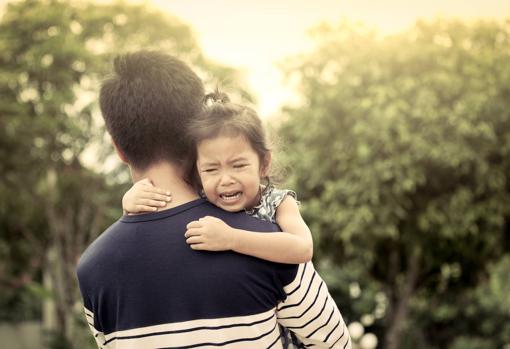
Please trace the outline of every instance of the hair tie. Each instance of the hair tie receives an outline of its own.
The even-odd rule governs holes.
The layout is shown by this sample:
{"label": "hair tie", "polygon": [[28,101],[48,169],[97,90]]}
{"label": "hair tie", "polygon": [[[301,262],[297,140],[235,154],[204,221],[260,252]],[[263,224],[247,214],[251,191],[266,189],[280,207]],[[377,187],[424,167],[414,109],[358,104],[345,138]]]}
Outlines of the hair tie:
{"label": "hair tie", "polygon": [[205,95],[204,100],[204,104],[207,105],[211,105],[215,103],[219,103],[224,104],[230,102],[230,99],[226,93],[220,92],[217,88],[215,91]]}

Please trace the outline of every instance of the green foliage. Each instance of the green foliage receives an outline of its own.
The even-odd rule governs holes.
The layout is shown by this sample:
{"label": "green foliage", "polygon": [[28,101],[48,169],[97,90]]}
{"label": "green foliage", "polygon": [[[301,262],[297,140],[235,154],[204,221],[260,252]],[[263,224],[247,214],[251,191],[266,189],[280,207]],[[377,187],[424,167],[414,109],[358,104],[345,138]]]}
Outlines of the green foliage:
{"label": "green foliage", "polygon": [[[79,299],[74,272],[74,266],[81,252],[98,234],[121,215],[120,196],[126,190],[126,170],[101,165],[111,163],[112,149],[107,139],[96,101],[100,81],[111,68],[112,58],[119,53],[140,49],[157,49],[177,56],[189,63],[211,82],[214,74],[217,79],[235,82],[238,77],[233,69],[208,61],[202,54],[189,27],[173,17],[144,4],[132,4],[122,1],[104,4],[89,2],[50,0],[42,1],[27,0],[7,3],[0,24],[0,174],[0,286],[0,320],[17,320],[39,318],[41,312],[40,301],[51,295],[56,304],[59,332],[53,338],[71,337],[75,302]],[[51,276],[55,290],[45,290],[42,284],[43,271]],[[109,169],[110,180],[105,179],[105,169]],[[247,96],[240,86],[236,91]]]}
{"label": "green foliage", "polygon": [[466,337],[463,336],[456,339],[451,347],[451,349],[490,349],[494,348],[493,343],[489,340],[482,339],[478,338]]}
{"label": "green foliage", "polygon": [[[419,311],[434,313],[433,323],[443,317],[455,320],[461,307],[460,296],[485,281],[490,273],[486,267],[509,252],[507,227],[510,221],[510,39],[510,22],[500,23],[491,21],[467,23],[450,20],[439,20],[432,23],[418,22],[410,31],[381,39],[367,29],[343,23],[336,27],[324,25],[315,30],[316,48],[314,52],[296,59],[293,67],[288,70],[289,77],[299,82],[303,99],[302,107],[288,109],[279,133],[287,141],[286,163],[294,169],[288,184],[299,191],[303,204],[303,214],[316,238],[316,256],[320,259],[327,258],[337,264],[337,279],[349,278],[385,294],[390,303],[384,317],[374,325],[382,327],[378,336],[400,334],[408,328],[407,315],[419,318]],[[457,325],[441,336],[423,332],[427,347],[445,348],[456,336],[474,330]],[[349,320],[358,320],[367,309],[359,309],[358,300],[351,300]],[[364,265],[355,275],[346,269],[352,265]],[[420,323],[422,332],[428,326]]]}

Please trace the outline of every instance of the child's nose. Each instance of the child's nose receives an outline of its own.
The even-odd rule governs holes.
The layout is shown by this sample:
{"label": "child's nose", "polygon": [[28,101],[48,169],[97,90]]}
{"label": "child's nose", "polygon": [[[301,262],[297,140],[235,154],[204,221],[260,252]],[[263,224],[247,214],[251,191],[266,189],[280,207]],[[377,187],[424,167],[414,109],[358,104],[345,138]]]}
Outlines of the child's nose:
{"label": "child's nose", "polygon": [[235,182],[232,176],[228,173],[223,173],[221,177],[220,184],[223,186],[227,186],[232,184]]}

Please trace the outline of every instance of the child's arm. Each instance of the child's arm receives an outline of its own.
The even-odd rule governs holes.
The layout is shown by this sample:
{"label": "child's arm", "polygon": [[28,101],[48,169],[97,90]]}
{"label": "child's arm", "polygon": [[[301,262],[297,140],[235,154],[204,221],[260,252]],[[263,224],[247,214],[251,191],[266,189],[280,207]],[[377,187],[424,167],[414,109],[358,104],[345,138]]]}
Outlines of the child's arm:
{"label": "child's arm", "polygon": [[256,233],[244,230],[238,230],[235,243],[233,250],[237,252],[280,263],[304,263],[310,261],[313,255],[313,242],[310,230],[302,218],[296,200],[288,194],[278,207],[276,213],[276,222],[284,232],[267,234]]}
{"label": "child's arm", "polygon": [[310,231],[300,214],[297,203],[292,197],[287,196],[277,209],[276,220],[284,232],[276,233],[260,233],[232,228],[218,218],[208,216],[187,225],[186,242],[195,250],[206,250],[215,251],[230,250],[267,260],[282,263],[303,263],[311,260],[313,253],[313,243]]}
{"label": "child's arm", "polygon": [[135,183],[123,196],[122,203],[123,211],[127,214],[131,214],[144,212],[157,211],[159,207],[164,207],[167,203],[171,201],[171,193],[167,192],[160,188],[155,187],[147,177]]}

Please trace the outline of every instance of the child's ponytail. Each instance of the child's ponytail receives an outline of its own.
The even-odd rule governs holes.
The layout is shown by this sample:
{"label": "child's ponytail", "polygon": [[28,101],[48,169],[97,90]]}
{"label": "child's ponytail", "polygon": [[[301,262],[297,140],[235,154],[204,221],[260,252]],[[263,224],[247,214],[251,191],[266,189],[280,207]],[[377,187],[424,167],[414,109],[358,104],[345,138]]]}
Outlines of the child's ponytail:
{"label": "child's ponytail", "polygon": [[230,99],[226,93],[222,92],[217,88],[214,92],[209,93],[205,95],[204,99],[204,103],[206,106],[210,106],[214,103],[220,103],[224,104],[230,102]]}

